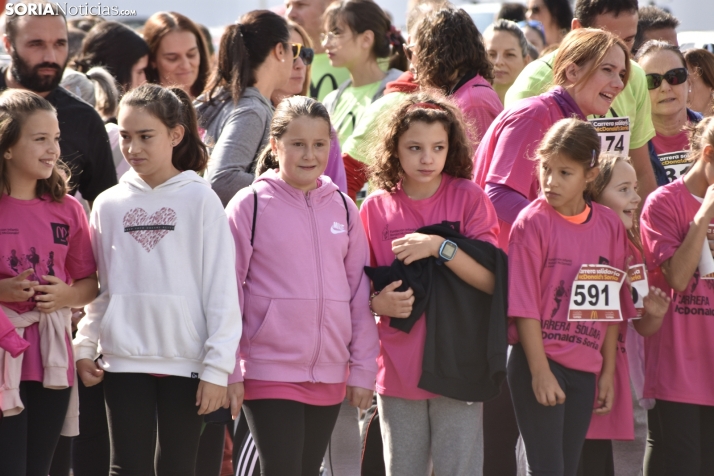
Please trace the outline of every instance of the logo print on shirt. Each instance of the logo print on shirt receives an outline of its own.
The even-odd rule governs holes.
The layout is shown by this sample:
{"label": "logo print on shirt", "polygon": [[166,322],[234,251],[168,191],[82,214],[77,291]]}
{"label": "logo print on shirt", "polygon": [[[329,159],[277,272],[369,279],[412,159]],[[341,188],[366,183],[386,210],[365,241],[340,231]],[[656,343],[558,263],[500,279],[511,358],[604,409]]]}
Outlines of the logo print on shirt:
{"label": "logo print on shirt", "polygon": [[53,234],[53,239],[55,244],[59,244],[63,245],[68,246],[69,230],[69,226],[65,224],[50,223],[52,228]]}
{"label": "logo print on shirt", "polygon": [[149,253],[169,231],[173,231],[176,223],[176,214],[174,209],[164,207],[159,210],[150,216],[144,209],[140,208],[133,209],[126,213],[123,219],[124,231],[129,233]]}
{"label": "logo print on shirt", "polygon": [[333,224],[330,230],[332,234],[337,234],[344,233],[347,231],[345,225],[341,224],[337,222],[333,222]]}

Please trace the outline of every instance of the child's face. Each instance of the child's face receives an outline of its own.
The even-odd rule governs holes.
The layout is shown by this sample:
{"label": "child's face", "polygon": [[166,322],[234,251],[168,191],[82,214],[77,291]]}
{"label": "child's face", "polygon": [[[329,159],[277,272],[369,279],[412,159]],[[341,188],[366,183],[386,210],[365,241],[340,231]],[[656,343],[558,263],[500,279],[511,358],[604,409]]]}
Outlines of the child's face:
{"label": "child's face", "polygon": [[439,180],[445,165],[448,152],[448,134],[443,124],[439,122],[428,123],[421,121],[416,121],[398,138],[398,158],[405,174],[404,181],[415,185],[419,184],[424,185],[431,183],[435,180]]}
{"label": "child's face", "polygon": [[279,162],[278,176],[291,186],[304,192],[317,188],[317,179],[324,171],[328,162],[330,146],[330,131],[328,123],[324,119],[307,117],[303,116],[292,120],[286,131],[279,139],[271,138],[271,147]]}
{"label": "child's face", "polygon": [[586,189],[587,183],[593,180],[598,174],[598,168],[591,168],[586,172],[583,166],[565,155],[554,155],[546,161],[542,161],[540,167],[540,179],[541,189],[548,203],[562,215],[572,216],[578,213],[581,206],[584,202],[583,193]]}
{"label": "child's face", "polygon": [[622,220],[627,230],[632,229],[637,208],[642,199],[637,193],[637,177],[634,168],[626,162],[620,160],[615,163],[610,181],[601,194],[597,201],[601,204],[615,211]]}
{"label": "child's face", "polygon": [[141,108],[129,106],[122,106],[119,112],[118,123],[120,129],[122,154],[130,165],[144,181],[152,187],[159,185],[175,174],[176,170],[172,163],[173,144],[178,145],[183,137],[184,130],[180,125],[173,129],[169,129],[157,118]]}
{"label": "child's face", "polygon": [[60,132],[56,115],[49,111],[36,111],[27,117],[21,128],[19,140],[5,152],[4,158],[10,182],[17,181],[32,181],[48,179],[51,175],[60,154],[59,140]]}

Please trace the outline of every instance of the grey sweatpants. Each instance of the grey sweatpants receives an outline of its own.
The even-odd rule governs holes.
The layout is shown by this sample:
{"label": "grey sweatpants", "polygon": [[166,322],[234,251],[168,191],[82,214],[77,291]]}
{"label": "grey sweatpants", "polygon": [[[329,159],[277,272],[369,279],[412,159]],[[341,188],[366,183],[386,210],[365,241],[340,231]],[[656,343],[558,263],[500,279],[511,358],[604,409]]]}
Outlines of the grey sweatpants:
{"label": "grey sweatpants", "polygon": [[470,404],[445,397],[441,397],[425,400],[412,400],[378,395],[378,406],[387,476],[431,476],[433,467],[435,476],[483,476],[483,452],[482,403],[476,402]]}

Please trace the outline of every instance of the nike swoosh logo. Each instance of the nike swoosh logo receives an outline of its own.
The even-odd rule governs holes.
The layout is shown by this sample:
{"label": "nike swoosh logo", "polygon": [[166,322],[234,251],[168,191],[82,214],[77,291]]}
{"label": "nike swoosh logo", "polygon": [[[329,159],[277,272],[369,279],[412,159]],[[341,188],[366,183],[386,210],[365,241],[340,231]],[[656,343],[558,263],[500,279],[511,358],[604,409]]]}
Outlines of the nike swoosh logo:
{"label": "nike swoosh logo", "polygon": [[347,231],[344,229],[335,228],[333,225],[330,230],[332,234],[337,234],[344,233]]}

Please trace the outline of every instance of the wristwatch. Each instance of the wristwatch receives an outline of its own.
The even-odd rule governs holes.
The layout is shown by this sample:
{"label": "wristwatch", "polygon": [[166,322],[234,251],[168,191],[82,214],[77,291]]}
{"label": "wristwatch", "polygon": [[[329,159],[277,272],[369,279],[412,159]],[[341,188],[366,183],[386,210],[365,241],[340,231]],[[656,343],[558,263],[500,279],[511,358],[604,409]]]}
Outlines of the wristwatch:
{"label": "wristwatch", "polygon": [[436,261],[440,264],[449,261],[453,259],[458,249],[457,244],[449,240],[445,240],[441,245],[439,249],[439,257]]}

